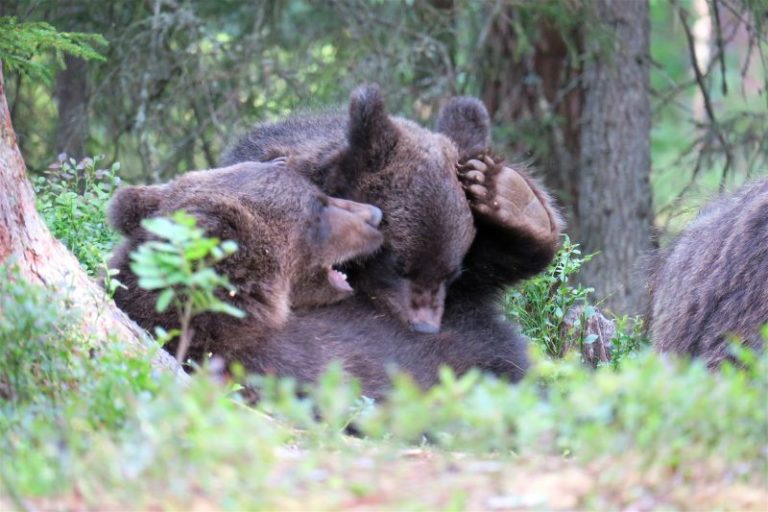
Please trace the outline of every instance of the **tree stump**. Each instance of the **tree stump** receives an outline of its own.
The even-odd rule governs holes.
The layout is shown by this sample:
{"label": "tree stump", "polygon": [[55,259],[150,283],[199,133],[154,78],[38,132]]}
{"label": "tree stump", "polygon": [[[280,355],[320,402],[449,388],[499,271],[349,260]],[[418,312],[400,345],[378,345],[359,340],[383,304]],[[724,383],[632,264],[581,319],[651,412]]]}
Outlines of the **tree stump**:
{"label": "tree stump", "polygon": [[[616,334],[616,322],[606,317],[602,312],[595,308],[594,314],[585,315],[586,309],[582,304],[569,309],[564,318],[564,324],[560,334],[566,339],[563,349],[563,354],[572,349],[581,350],[582,360],[593,368],[597,367],[599,363],[606,363],[612,361],[613,345],[612,341]],[[573,339],[584,340],[577,346]]]}

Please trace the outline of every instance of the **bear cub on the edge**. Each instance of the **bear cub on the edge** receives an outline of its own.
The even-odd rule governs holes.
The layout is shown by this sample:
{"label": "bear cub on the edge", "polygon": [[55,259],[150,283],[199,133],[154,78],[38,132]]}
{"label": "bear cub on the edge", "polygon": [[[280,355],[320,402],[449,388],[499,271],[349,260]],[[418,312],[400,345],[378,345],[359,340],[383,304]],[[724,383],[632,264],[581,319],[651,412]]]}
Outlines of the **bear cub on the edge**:
{"label": "bear cub on the edge", "polygon": [[[227,301],[246,312],[243,320],[210,313],[200,315],[193,320],[194,339],[188,356],[198,361],[208,352],[221,355],[226,361],[232,351],[250,346],[285,323],[291,309],[329,304],[350,296],[353,292],[344,275],[332,267],[347,260],[374,253],[384,239],[378,228],[382,215],[378,207],[327,196],[295,171],[283,160],[262,163],[248,162],[221,169],[190,172],[165,185],[125,187],[119,190],[110,203],[109,218],[112,225],[127,237],[116,250],[109,267],[119,269],[119,279],[127,288],[116,291],[115,301],[133,320],[146,329],[160,326],[167,329],[178,327],[175,311],[155,312],[157,293],[141,289],[130,267],[129,253],[152,236],[139,225],[144,218],[169,215],[178,210],[184,210],[195,217],[208,236],[237,241],[239,250],[218,264],[215,270],[227,276],[238,292]],[[175,344],[164,347],[174,353]]]}
{"label": "bear cub on the edge", "polygon": [[658,256],[649,283],[652,307],[650,332],[654,347],[661,352],[672,352],[701,358],[710,368],[717,367],[724,360],[730,359],[729,341],[732,336],[741,339],[746,346],[755,349],[763,349],[764,343],[760,330],[768,321],[768,179],[763,179],[745,186],[733,195],[713,202],[690,224],[673,244]]}

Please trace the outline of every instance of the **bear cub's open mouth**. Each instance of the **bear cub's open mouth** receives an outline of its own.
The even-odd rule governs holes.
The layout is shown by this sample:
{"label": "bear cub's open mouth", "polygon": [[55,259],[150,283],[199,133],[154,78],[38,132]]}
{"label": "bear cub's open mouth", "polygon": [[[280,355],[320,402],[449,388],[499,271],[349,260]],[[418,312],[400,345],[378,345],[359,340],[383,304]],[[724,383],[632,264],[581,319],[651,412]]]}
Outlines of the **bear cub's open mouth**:
{"label": "bear cub's open mouth", "polygon": [[347,280],[347,275],[339,270],[335,269],[330,265],[326,270],[328,277],[329,282],[335,289],[346,292],[353,292],[353,289],[350,285]]}

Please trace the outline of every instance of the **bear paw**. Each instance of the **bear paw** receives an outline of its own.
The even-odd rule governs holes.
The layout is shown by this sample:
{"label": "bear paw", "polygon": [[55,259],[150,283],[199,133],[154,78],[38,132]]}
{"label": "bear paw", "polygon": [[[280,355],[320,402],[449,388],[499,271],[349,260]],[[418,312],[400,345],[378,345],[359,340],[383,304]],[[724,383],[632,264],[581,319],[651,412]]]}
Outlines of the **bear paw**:
{"label": "bear paw", "polygon": [[556,222],[546,204],[547,199],[543,192],[537,192],[537,187],[530,178],[501,162],[496,162],[490,156],[484,155],[469,160],[459,166],[458,173],[459,179],[467,195],[471,208],[477,218],[501,227],[539,238],[549,238],[556,236],[557,228]]}

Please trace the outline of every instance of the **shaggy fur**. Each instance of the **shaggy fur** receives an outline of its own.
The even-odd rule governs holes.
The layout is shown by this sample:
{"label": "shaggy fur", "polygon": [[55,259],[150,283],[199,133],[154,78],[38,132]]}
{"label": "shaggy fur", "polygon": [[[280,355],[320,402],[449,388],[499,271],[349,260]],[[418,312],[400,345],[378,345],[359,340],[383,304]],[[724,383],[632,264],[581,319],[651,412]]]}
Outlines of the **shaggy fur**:
{"label": "shaggy fur", "polygon": [[381,228],[385,238],[383,250],[365,262],[364,267],[349,267],[350,279],[355,289],[384,303],[390,312],[417,330],[425,332],[439,330],[444,304],[447,280],[461,272],[462,260],[474,238],[472,214],[456,175],[458,152],[455,144],[446,136],[429,131],[408,120],[388,116],[378,87],[360,87],[351,96],[348,116],[338,115],[294,117],[279,123],[257,126],[223,158],[224,165],[240,161],[288,157],[327,194],[376,205],[385,213]]}
{"label": "shaggy fur", "polygon": [[374,252],[381,245],[383,237],[376,227],[381,219],[381,210],[372,206],[328,197],[283,162],[256,163],[250,162],[215,170],[191,172],[166,185],[125,187],[117,192],[109,207],[109,221],[127,237],[116,251],[109,266],[120,270],[119,279],[128,289],[119,289],[115,296],[116,303],[144,328],[159,326],[169,329],[178,326],[176,311],[169,310],[162,314],[155,312],[157,294],[138,287],[136,276],[131,272],[129,253],[151,237],[139,224],[143,218],[168,215],[182,209],[193,215],[208,236],[237,241],[240,250],[218,264],[216,269],[227,276],[238,291],[234,298],[225,298],[248,314],[243,321],[217,314],[202,314],[193,321],[194,343],[189,355],[198,361],[205,353],[212,352],[226,357],[242,343],[251,345],[284,325],[292,308],[329,304],[348,297],[351,293],[332,285],[330,278],[331,265]]}
{"label": "shaggy fur", "polygon": [[662,352],[672,352],[701,358],[712,368],[729,358],[728,344],[731,337],[741,338],[746,346],[760,350],[764,344],[759,329],[768,322],[768,179],[763,179],[746,186],[732,196],[717,201],[708,206],[685,230],[673,244],[659,255],[651,275],[650,286],[652,300],[651,335],[655,348]]}
{"label": "shaggy fur", "polygon": [[[236,355],[250,371],[291,376],[310,383],[332,359],[340,359],[351,373],[362,380],[366,394],[380,398],[388,387],[388,369],[396,367],[410,373],[425,388],[436,382],[438,366],[447,364],[460,374],[474,365],[516,381],[523,376],[528,366],[525,340],[510,323],[503,319],[501,301],[504,288],[543,270],[554,257],[562,224],[547,193],[522,170],[483,159],[489,140],[488,114],[480,102],[472,98],[455,98],[442,109],[436,126],[445,133],[434,133],[409,121],[387,115],[381,95],[376,87],[362,87],[353,93],[348,116],[336,115],[291,118],[279,123],[258,126],[225,155],[224,163],[287,156],[326,193],[374,204],[383,209],[384,248],[371,257],[347,266],[356,296],[337,304],[300,312],[256,349],[247,347]],[[463,155],[468,163],[457,173],[459,155]]]}

